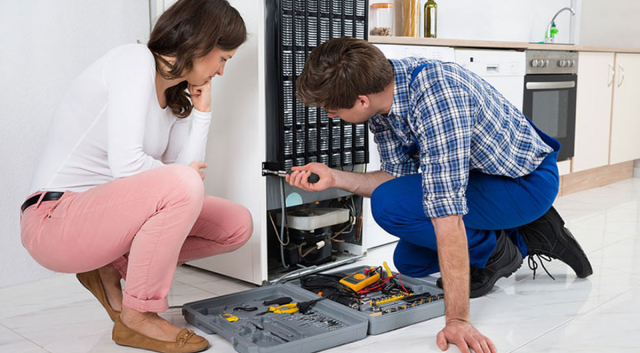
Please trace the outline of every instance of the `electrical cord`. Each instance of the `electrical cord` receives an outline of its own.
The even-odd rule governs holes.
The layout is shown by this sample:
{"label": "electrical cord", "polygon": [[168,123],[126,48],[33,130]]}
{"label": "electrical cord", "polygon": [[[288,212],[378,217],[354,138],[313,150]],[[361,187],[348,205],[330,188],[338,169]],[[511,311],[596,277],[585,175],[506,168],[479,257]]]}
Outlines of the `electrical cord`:
{"label": "electrical cord", "polygon": [[[284,178],[280,178],[281,204],[281,211],[282,215],[281,224],[281,231],[280,233],[284,239],[285,223],[287,219],[286,214],[285,198],[284,185]],[[281,263],[286,270],[291,266],[285,263],[284,254],[284,246],[281,240],[280,245]],[[289,236],[287,231],[287,245],[290,240]]]}
{"label": "electrical cord", "polygon": [[287,242],[285,243],[279,233],[276,225],[273,219],[271,212],[268,212],[268,215],[271,223],[273,227],[277,238],[281,245],[285,246],[289,244],[290,239],[287,236]]}

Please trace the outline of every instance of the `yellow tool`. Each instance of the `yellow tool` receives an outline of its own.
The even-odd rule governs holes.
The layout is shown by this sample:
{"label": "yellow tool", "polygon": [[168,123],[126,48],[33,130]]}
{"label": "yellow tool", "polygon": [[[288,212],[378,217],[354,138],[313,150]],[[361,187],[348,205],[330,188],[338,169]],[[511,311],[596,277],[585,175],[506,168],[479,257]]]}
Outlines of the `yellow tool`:
{"label": "yellow tool", "polygon": [[257,314],[258,315],[262,315],[267,313],[274,312],[272,313],[282,314],[286,313],[291,314],[295,313],[299,311],[298,304],[296,303],[289,303],[291,304],[287,304],[278,306],[271,306],[267,311]]}
{"label": "yellow tool", "polygon": [[356,292],[380,280],[380,274],[372,268],[368,270],[361,270],[348,275],[340,280],[340,283],[346,286]]}
{"label": "yellow tool", "polygon": [[238,321],[238,317],[235,316],[231,314],[221,314],[220,316],[230,322],[233,322]]}
{"label": "yellow tool", "polygon": [[387,264],[386,260],[384,263],[383,261],[383,265],[386,271],[387,277],[391,277],[393,276],[391,271]]}
{"label": "yellow tool", "polygon": [[380,305],[384,304],[398,300],[405,298],[405,295],[394,295],[390,297],[385,299],[379,300],[372,300],[370,301],[370,305]]}

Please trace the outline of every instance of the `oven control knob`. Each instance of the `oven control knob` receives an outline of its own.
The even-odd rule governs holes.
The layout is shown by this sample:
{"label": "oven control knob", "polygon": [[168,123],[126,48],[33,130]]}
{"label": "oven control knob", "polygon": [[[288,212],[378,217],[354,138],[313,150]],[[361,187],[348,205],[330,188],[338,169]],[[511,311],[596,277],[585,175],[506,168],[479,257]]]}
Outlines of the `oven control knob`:
{"label": "oven control knob", "polygon": [[558,62],[558,66],[561,67],[566,67],[567,65],[567,61],[565,60],[559,60]]}
{"label": "oven control knob", "polygon": [[549,64],[549,60],[542,60],[542,67],[547,67]]}
{"label": "oven control knob", "polygon": [[568,63],[568,67],[572,67],[575,66],[575,61],[573,60],[569,60]]}
{"label": "oven control knob", "polygon": [[531,64],[532,67],[538,67],[538,61],[537,59],[533,59],[530,64]]}

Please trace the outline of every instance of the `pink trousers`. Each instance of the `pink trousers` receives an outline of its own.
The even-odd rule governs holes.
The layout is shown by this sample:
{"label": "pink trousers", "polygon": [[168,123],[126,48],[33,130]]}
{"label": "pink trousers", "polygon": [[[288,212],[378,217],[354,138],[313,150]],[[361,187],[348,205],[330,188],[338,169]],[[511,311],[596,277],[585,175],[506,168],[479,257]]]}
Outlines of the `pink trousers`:
{"label": "pink trousers", "polygon": [[229,201],[204,194],[204,187],[199,175],[192,167],[181,165],[170,165],[113,181],[79,193],[67,191],[59,200],[39,202],[26,209],[21,217],[22,243],[36,261],[46,268],[57,272],[80,273],[96,269],[111,263],[116,267],[126,281],[124,291],[123,306],[143,312],[162,312],[168,309],[167,297],[176,266],[188,261],[236,250],[248,241],[253,229],[251,215],[245,207]]}

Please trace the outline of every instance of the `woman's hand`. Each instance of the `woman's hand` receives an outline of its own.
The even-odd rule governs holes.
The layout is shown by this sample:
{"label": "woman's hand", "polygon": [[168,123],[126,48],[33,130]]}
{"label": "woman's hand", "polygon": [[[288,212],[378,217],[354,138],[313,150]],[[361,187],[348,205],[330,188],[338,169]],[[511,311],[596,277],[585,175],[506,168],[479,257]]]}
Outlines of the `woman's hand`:
{"label": "woman's hand", "polygon": [[211,112],[211,80],[209,80],[201,86],[195,86],[191,84],[188,84],[188,89],[191,96],[191,100],[195,109],[202,112]]}
{"label": "woman's hand", "polygon": [[205,176],[205,174],[200,170],[203,169],[204,169],[208,167],[208,164],[205,163],[201,161],[194,161],[196,162],[192,162],[189,166],[195,169],[199,174],[202,180],[204,180]]}
{"label": "woman's hand", "polygon": [[497,353],[497,349],[490,339],[483,335],[468,322],[461,320],[452,320],[447,323],[445,328],[437,334],[436,342],[439,348],[443,351],[447,350],[449,343],[455,344],[462,353],[469,353],[471,348],[477,353]]}
{"label": "woman's hand", "polygon": [[[328,166],[320,163],[310,163],[306,165],[298,167],[293,167],[291,174],[286,176],[286,181],[291,185],[310,192],[315,192],[325,190],[334,186],[334,182],[335,180],[333,176],[332,171]],[[308,179],[312,172],[319,176],[319,181],[316,183],[309,183]]]}

